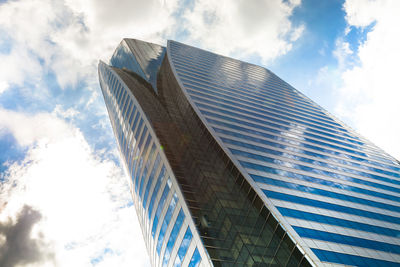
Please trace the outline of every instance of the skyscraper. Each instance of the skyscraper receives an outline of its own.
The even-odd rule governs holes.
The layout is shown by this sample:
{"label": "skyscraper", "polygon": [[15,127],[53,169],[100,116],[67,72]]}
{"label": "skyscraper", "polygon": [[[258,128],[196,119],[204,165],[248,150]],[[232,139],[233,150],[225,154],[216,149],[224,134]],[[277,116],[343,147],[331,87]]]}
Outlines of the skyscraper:
{"label": "skyscraper", "polygon": [[305,96],[265,68],[209,52],[173,41],[168,41],[167,47],[131,39],[124,39],[117,48],[109,63],[99,62],[100,83],[111,122],[126,169],[130,176],[130,186],[148,252],[154,266],[373,266],[400,266],[400,162],[357,134]]}

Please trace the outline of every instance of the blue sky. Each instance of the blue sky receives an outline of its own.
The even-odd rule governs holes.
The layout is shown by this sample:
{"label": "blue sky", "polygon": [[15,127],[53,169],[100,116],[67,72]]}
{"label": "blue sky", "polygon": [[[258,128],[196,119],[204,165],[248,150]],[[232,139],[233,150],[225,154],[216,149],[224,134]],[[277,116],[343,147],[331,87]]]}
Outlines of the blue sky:
{"label": "blue sky", "polygon": [[[98,83],[97,70],[98,59],[107,61],[123,37],[135,38],[165,45],[167,39],[172,39],[266,67],[326,109],[332,114],[395,157],[400,159],[400,89],[396,79],[400,54],[400,2],[387,0],[376,1],[366,0],[327,1],[307,0],[220,0],[171,0],[124,1],[88,0],[29,0],[23,1],[0,1],[0,266],[28,265],[36,266],[149,266],[148,260],[118,152]],[[20,250],[8,249],[22,240],[38,246],[21,246]],[[23,222],[28,231],[13,232]]]}

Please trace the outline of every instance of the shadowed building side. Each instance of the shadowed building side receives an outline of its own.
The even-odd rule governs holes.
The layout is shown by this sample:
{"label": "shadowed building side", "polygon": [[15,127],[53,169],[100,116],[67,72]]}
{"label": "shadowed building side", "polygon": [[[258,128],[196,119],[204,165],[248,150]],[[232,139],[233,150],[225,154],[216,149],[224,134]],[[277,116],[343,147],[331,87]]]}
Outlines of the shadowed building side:
{"label": "shadowed building side", "polygon": [[[151,99],[146,99],[146,94],[134,95],[135,90],[131,90],[128,86],[151,96],[155,94],[150,85],[142,78],[136,74],[130,78],[131,75],[122,70],[110,67],[101,61],[99,65],[100,82],[109,115],[123,161],[130,178],[130,188],[146,245],[153,266],[211,266],[208,255],[201,241],[176,179],[172,171],[162,146],[153,128],[153,123],[158,121],[151,115],[152,121],[144,111],[149,103],[156,105]],[[136,97],[141,98],[141,104],[137,101]]]}

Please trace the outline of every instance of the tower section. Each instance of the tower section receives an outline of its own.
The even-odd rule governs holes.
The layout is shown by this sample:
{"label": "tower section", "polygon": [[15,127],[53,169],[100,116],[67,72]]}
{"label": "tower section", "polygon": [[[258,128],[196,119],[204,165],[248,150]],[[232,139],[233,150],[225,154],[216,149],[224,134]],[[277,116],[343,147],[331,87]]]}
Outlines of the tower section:
{"label": "tower section", "polygon": [[[147,249],[153,266],[210,266],[211,262],[201,240],[183,195],[155,129],[158,123],[164,124],[162,108],[154,98],[155,92],[150,82],[141,76],[144,72],[134,72],[126,67],[120,69],[100,62],[99,67],[100,84],[114,133],[124,166],[129,176],[130,189]],[[136,55],[128,50],[127,52],[132,57]]]}
{"label": "tower section", "polygon": [[140,48],[132,49],[132,43],[137,45],[138,41],[124,39],[114,54],[110,66],[100,61],[99,66],[100,83],[123,162],[130,177],[131,190],[147,248],[154,266],[249,266],[266,265],[311,266],[307,258],[290,238],[271,212],[266,207],[247,181],[220,147],[198,116],[180,87],[167,57],[163,57],[153,69],[157,69],[157,89],[147,74],[137,55]]}
{"label": "tower section", "polygon": [[398,266],[400,262],[400,194],[400,166],[398,161],[356,133],[267,69],[169,40],[167,48],[167,56],[180,88],[199,118],[217,143],[279,223],[289,238],[318,266],[329,264],[364,266]]}
{"label": "tower section", "polygon": [[129,177],[131,191],[152,266],[398,266],[400,261],[400,165],[398,161],[356,133],[267,69],[169,40],[167,47],[132,39],[124,39],[117,48],[109,64],[99,62],[100,84],[122,159]]}

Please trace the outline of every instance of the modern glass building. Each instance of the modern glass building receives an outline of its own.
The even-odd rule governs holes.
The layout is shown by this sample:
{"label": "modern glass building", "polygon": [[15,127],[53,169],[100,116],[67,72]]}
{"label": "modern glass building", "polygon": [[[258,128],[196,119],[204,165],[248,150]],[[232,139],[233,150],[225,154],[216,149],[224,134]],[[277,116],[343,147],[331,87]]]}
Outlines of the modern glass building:
{"label": "modern glass building", "polygon": [[167,47],[131,39],[124,39],[116,50],[109,64],[99,62],[100,84],[122,158],[130,177],[130,186],[145,241],[153,266],[400,266],[400,162],[366,140],[295,89],[265,68],[209,52],[173,41],[168,41]]}

